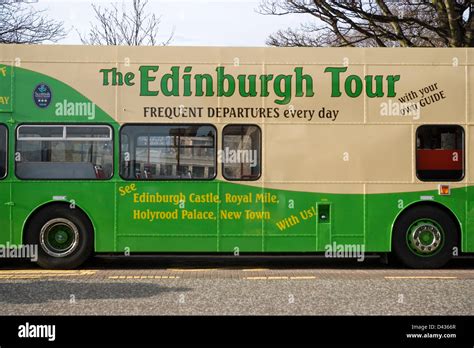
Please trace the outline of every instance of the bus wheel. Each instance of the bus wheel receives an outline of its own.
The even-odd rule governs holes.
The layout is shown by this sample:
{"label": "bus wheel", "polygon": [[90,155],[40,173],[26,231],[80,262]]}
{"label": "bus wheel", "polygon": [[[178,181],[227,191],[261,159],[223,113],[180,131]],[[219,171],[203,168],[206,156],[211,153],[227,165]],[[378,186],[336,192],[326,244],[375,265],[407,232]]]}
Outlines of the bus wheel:
{"label": "bus wheel", "polygon": [[397,258],[405,265],[412,268],[438,268],[443,266],[452,258],[453,250],[458,244],[458,238],[456,225],[449,215],[440,208],[428,206],[420,206],[408,210],[401,215],[394,226],[392,242],[393,250]]}
{"label": "bus wheel", "polygon": [[41,267],[51,269],[69,269],[76,268],[89,258],[93,251],[93,229],[91,224],[87,217],[83,213],[76,209],[72,209],[62,206],[54,206],[56,207],[47,208],[34,215],[28,225],[25,236],[25,243],[38,246],[38,258],[37,262]]}

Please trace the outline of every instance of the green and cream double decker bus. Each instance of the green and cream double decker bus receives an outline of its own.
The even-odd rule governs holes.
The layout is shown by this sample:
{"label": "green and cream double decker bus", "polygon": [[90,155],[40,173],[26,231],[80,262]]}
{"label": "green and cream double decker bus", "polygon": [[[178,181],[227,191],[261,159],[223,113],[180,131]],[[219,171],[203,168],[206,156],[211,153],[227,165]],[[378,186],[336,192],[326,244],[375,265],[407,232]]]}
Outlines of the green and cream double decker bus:
{"label": "green and cream double decker bus", "polygon": [[474,164],[470,151],[474,143],[474,49],[391,49],[120,47],[0,45],[0,244],[38,246],[38,265],[48,268],[75,268],[95,253],[325,253],[359,245],[366,253],[393,253],[408,267],[427,268],[441,267],[458,254],[474,252]]}

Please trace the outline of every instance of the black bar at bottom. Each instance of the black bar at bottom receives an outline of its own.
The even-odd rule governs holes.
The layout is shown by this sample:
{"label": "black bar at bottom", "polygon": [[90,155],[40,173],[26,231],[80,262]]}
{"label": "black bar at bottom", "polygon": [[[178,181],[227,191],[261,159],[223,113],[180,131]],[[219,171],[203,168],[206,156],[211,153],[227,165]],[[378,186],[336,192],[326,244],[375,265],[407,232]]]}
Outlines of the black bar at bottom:
{"label": "black bar at bottom", "polygon": [[[241,345],[256,344],[260,345],[275,344],[292,347],[305,344],[316,345],[322,344],[329,345],[342,344],[346,345],[363,344],[426,345],[431,347],[441,345],[474,347],[474,317],[470,316],[427,317],[421,316],[404,317],[400,316],[374,316],[366,317],[348,316],[306,317],[300,316],[262,317],[258,316],[244,317],[191,316],[183,317],[169,316],[165,317],[155,316],[80,316],[42,317],[20,316],[2,316],[0,320],[0,347],[54,345],[61,344],[61,346],[93,344],[108,345],[126,344],[134,347],[147,344],[174,345]],[[54,325],[54,340],[51,326],[44,325]],[[45,337],[30,337],[40,335]]]}

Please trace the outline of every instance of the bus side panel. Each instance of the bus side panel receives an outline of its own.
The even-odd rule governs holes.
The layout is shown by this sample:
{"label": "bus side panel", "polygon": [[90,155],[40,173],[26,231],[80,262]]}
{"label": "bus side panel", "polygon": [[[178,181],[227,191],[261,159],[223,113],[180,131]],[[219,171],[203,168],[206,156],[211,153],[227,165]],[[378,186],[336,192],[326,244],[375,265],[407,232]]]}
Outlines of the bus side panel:
{"label": "bus side panel", "polygon": [[263,250],[269,252],[313,252],[317,250],[317,231],[315,222],[316,216],[316,208],[317,194],[308,192],[301,192],[304,188],[298,184],[285,184],[286,190],[274,190],[266,189],[265,193],[269,194],[276,197],[275,203],[269,202],[265,203],[265,212],[268,212],[270,218],[264,220],[264,231]]}
{"label": "bus side panel", "polygon": [[[12,207],[10,194],[11,190],[11,184],[9,178],[9,174],[6,178],[0,181],[0,244],[4,244],[8,241],[11,242],[11,224],[10,217]],[[12,143],[10,135],[8,138],[11,147]],[[10,164],[10,158],[8,158],[7,163],[7,168]],[[7,157],[9,151],[7,147]],[[9,169],[8,173],[11,173],[11,169]]]}
{"label": "bus side panel", "polygon": [[[406,193],[371,193],[366,195],[367,216],[366,223],[366,251],[373,252],[387,252],[391,250],[391,241],[393,224],[398,214],[402,211],[403,207],[407,205],[411,202]],[[375,184],[371,185],[367,185],[367,191],[371,192],[372,190],[376,192],[380,190],[380,185]],[[419,198],[419,194],[411,194]]]}
{"label": "bus side panel", "polygon": [[[466,199],[467,211],[466,217],[467,219],[463,233],[464,241],[463,247],[464,247],[463,251],[468,252],[474,252],[474,186],[468,186],[467,195]],[[472,149],[474,149],[474,126],[470,125],[466,130],[467,141],[466,142],[466,150],[467,159],[466,157],[467,171],[467,179],[472,185],[474,173],[474,160],[471,160],[472,156]],[[471,110],[470,114],[472,123],[474,116],[474,103],[470,102]],[[468,81],[473,81],[474,75],[474,70],[472,67],[470,70],[471,79]],[[471,100],[474,100],[474,86],[471,86]]]}
{"label": "bus side panel", "polygon": [[6,181],[0,181],[0,244],[4,245],[7,241],[11,242],[10,219],[10,214],[11,206],[6,204],[11,201],[10,196],[10,182]]}
{"label": "bus side panel", "polygon": [[[125,181],[120,184],[117,194],[118,218],[117,251],[144,252],[194,252],[201,251],[214,252],[218,250],[217,226],[218,204],[208,200],[218,195],[218,185],[216,181]],[[164,201],[169,198],[172,201]],[[126,190],[127,185],[130,189]]]}
{"label": "bus side panel", "polygon": [[[469,200],[469,193],[470,189],[462,184],[457,187],[453,187],[455,183],[447,183],[451,185],[450,195],[439,195],[437,187],[433,191],[420,192],[424,196],[428,195],[433,197],[434,201],[442,205],[452,213],[457,221],[455,222],[461,226],[459,245],[462,251],[468,251],[469,238],[469,229],[467,217],[470,203]],[[420,198],[418,197],[413,197],[414,201]],[[434,186],[439,186],[435,182]],[[456,234],[456,231],[452,232]],[[472,203],[471,208],[472,210]]]}
{"label": "bus side panel", "polygon": [[[10,218],[11,207],[10,186],[8,175],[5,179],[3,177],[5,173],[3,167],[0,176],[0,244],[4,245],[7,241],[11,241]],[[0,95],[2,98],[2,103],[0,103],[0,117],[4,123],[7,119],[11,118],[13,110],[13,76],[14,78],[13,68],[2,64],[0,64],[0,76],[1,80],[0,87]],[[7,159],[6,167],[10,166],[10,158],[8,158],[9,153],[11,153],[11,147],[13,143],[11,137],[8,133],[8,128],[6,124],[0,123],[0,141],[2,142],[1,147],[0,156],[2,156],[2,163]],[[7,170],[7,174],[11,172],[11,169]]]}
{"label": "bus side panel", "polygon": [[466,206],[467,204],[466,222],[463,229],[463,252],[474,252],[474,186],[468,186],[466,196],[467,202]]}
{"label": "bus side panel", "polygon": [[[290,251],[294,252],[325,251],[339,244],[359,245],[364,243],[364,227],[363,194],[336,194],[312,192],[301,192],[307,188],[309,184],[297,183],[288,183],[285,190],[265,190],[267,200],[264,212],[268,214],[268,219],[264,219],[264,251],[270,251],[277,252]],[[323,184],[326,189],[335,186],[334,184]],[[351,186],[362,186],[357,183]],[[276,199],[270,199],[274,195]]]}
{"label": "bus side panel", "polygon": [[35,209],[53,201],[63,202],[68,205],[73,209],[77,207],[83,210],[91,220],[95,230],[95,250],[99,252],[102,251],[113,251],[114,245],[114,208],[113,204],[114,186],[114,182],[92,181],[84,181],[80,182],[72,181],[48,181],[24,181],[13,183],[13,200],[15,204],[13,212],[14,234],[14,240],[18,243],[22,241],[24,224],[28,218]]}
{"label": "bus side panel", "polygon": [[[468,220],[467,218],[469,209],[472,209],[472,198],[469,200],[469,193],[470,189],[465,186],[463,187],[451,188],[451,193],[447,196],[439,196],[435,199],[442,204],[452,212],[460,225],[461,229],[460,234],[461,232],[459,243],[462,252],[470,251],[474,251],[472,247],[472,231],[470,231]],[[434,194],[438,195],[438,190],[436,190]],[[471,249],[469,249],[469,243],[471,243]]]}
{"label": "bus side panel", "polygon": [[265,192],[262,187],[254,187],[236,184],[229,182],[219,182],[219,193],[220,199],[218,220],[219,224],[219,251],[226,252],[259,252],[264,251],[263,238],[263,226],[269,214],[265,212],[264,204],[262,199]]}
{"label": "bus side panel", "polygon": [[386,190],[382,184],[376,185],[368,185],[368,191],[374,191],[366,196],[367,204],[367,241],[366,250],[376,252],[390,251],[391,247],[392,229],[398,215],[406,209],[410,209],[415,204],[422,203],[435,204],[439,204],[447,209],[456,216],[456,218],[461,227],[462,244],[460,244],[463,251],[467,251],[470,239],[468,226],[466,224],[466,206],[468,201],[471,206],[471,212],[473,208],[472,205],[468,200],[470,188],[462,187],[451,188],[451,195],[443,196],[439,195],[437,190],[438,183],[431,183],[430,186],[437,189],[432,190],[426,190],[426,184],[411,184],[420,187],[420,191],[410,189],[411,192],[405,192],[410,185],[400,185],[400,193],[376,193],[374,192]]}

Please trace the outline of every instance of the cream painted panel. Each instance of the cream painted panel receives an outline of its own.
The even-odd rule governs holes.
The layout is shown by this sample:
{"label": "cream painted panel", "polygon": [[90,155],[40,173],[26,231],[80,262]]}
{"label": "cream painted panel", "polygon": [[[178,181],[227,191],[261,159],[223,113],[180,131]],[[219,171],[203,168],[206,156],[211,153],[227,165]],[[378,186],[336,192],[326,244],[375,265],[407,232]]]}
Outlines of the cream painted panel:
{"label": "cream painted panel", "polygon": [[48,63],[57,62],[71,62],[80,63],[84,62],[95,63],[111,63],[116,61],[117,53],[117,47],[111,46],[106,46],[60,45],[0,45],[0,60],[15,61],[16,58],[19,58],[21,62],[34,62],[39,63],[44,62]]}
{"label": "cream painted panel", "polygon": [[473,49],[457,48],[384,48],[367,48],[365,51],[365,64],[386,65],[452,65],[455,58],[461,66],[466,64],[466,50],[474,51]]}
{"label": "cream painted panel", "polygon": [[473,64],[474,66],[474,48],[466,48],[467,64],[472,66]]}
{"label": "cream painted panel", "polygon": [[186,63],[193,64],[215,64],[219,62],[222,48],[218,47],[187,47],[171,46],[163,47],[149,46],[135,47],[119,46],[117,54],[117,59],[118,63],[123,63],[127,61],[131,64],[145,65],[148,64],[154,65],[179,63],[182,64]]}
{"label": "cream painted panel", "polygon": [[[385,84],[383,89],[384,97],[380,98],[367,98],[367,117],[369,122],[440,123],[463,123],[465,119],[465,107],[466,103],[465,86],[465,68],[460,66],[455,67],[450,66],[367,66],[368,75],[400,75],[400,80],[395,83],[396,96],[392,98],[387,98],[387,92]],[[408,108],[409,112],[405,113],[400,110]]]}
{"label": "cream painted panel", "polygon": [[[467,70],[467,77],[468,75],[467,84],[467,108],[466,108],[468,113],[467,118],[469,123],[474,123],[474,61],[473,64],[468,67]],[[474,53],[473,55],[473,62],[474,60]]]}
{"label": "cream painted panel", "polygon": [[[401,79],[397,84],[397,99],[412,90],[435,83],[446,92],[447,99],[424,108],[419,122],[458,123],[466,119],[466,107],[470,123],[474,118],[473,90],[465,91],[466,77],[464,63],[473,64],[474,49],[343,49],[321,48],[280,48],[166,47],[108,47],[41,45],[35,46],[13,45],[0,45],[0,60],[11,64],[18,57],[21,65],[52,76],[68,84],[90,98],[99,106],[111,115],[115,115],[117,103],[120,121],[137,121],[143,119],[143,107],[155,104],[178,107],[183,104],[198,107],[223,105],[228,106],[264,107],[277,108],[281,114],[290,109],[314,114],[311,122],[307,117],[295,118],[282,116],[278,119],[266,118],[265,123],[287,123],[292,122],[306,124],[323,122],[331,124],[331,120],[314,118],[320,112],[338,112],[336,123],[373,122],[413,122],[410,118],[392,117],[381,117],[380,104],[385,98],[366,98],[362,95],[356,98],[344,97],[330,98],[331,82],[330,74],[324,72],[324,67],[348,64],[348,71],[342,74],[343,78],[350,74],[362,75],[367,74],[402,74]],[[209,72],[215,78],[215,69],[220,63],[246,74],[262,72],[270,74],[291,74],[296,66],[303,66],[305,74],[310,74],[313,79],[315,96],[293,97],[288,104],[282,105],[275,104],[275,92],[266,98],[244,98],[237,96],[231,98],[203,97],[139,97],[134,87],[103,87],[99,69],[117,66],[124,72],[145,64],[158,65],[162,68],[173,65],[192,65],[195,72]],[[469,83],[473,78],[474,71],[469,66],[468,77]],[[227,122],[227,120],[208,118],[209,122]],[[453,67],[452,62],[457,56],[459,67]],[[229,122],[248,122],[241,119],[228,119]],[[294,93],[295,82],[293,77],[292,88]],[[60,64],[56,62],[69,62],[69,64]],[[261,123],[260,119],[250,123]],[[115,96],[120,98],[116,103]]]}
{"label": "cream painted panel", "polygon": [[467,135],[466,148],[467,146],[466,151],[467,160],[466,158],[467,169],[465,180],[466,180],[471,183],[474,181],[474,161],[472,157],[473,156],[474,144],[474,125],[469,125],[465,131],[466,137]]}
{"label": "cream painted panel", "polygon": [[119,46],[51,45],[0,45],[0,60],[12,60],[19,55],[26,60],[39,61],[78,61],[101,62],[123,61],[128,57],[132,63],[163,62],[169,62],[216,63],[234,63],[236,57],[243,64],[264,62],[270,64],[320,64],[324,65],[345,64],[353,65],[364,64],[387,65],[452,65],[454,60],[458,61],[459,65],[473,64],[474,48],[443,48],[439,49],[427,48],[302,48],[207,47],[193,47],[171,46],[164,47],[150,46],[133,47]]}
{"label": "cream painted panel", "polygon": [[300,64],[310,64],[335,66],[364,64],[365,60],[366,60],[367,50],[363,48],[355,48],[350,49],[336,48],[277,48],[273,47],[264,49],[264,60],[266,64],[289,64],[293,65]]}
{"label": "cream painted panel", "polygon": [[400,125],[343,125],[337,126],[267,125],[264,132],[264,181],[269,182],[292,181],[301,182],[336,181],[357,182],[361,181],[380,182],[412,182],[412,150],[411,127]]}

